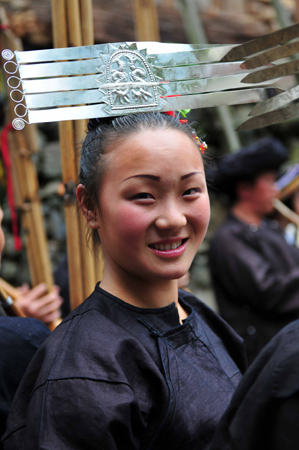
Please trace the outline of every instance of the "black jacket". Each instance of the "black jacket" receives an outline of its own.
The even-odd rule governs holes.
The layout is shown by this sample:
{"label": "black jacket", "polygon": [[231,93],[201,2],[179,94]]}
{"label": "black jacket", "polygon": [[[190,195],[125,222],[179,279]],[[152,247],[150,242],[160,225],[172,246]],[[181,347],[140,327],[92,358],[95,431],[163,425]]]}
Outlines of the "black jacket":
{"label": "black jacket", "polygon": [[217,232],[212,240],[210,248],[210,268],[217,301],[221,315],[241,336],[244,340],[249,362],[253,359],[268,341],[284,326],[299,317],[299,249],[288,244],[285,240],[282,232],[277,223],[265,220],[260,227],[246,224],[231,214],[227,220]]}
{"label": "black jacket", "polygon": [[240,339],[227,324],[206,306],[189,293],[180,292],[180,301],[190,313],[184,324],[180,325],[177,309],[174,303],[164,308],[145,309],[132,306],[96,287],[92,295],[63,321],[37,353],[24,377],[12,407],[4,442],[4,450],[99,449],[103,450],[124,449],[187,449],[207,448],[219,420],[227,406],[245,368],[243,344]]}
{"label": "black jacket", "polygon": [[10,407],[18,386],[30,361],[41,344],[50,333],[49,328],[37,319],[29,318],[9,317],[0,317],[0,438],[4,432],[7,418]]}
{"label": "black jacket", "polygon": [[287,326],[272,339],[248,369],[240,383],[233,397],[231,404],[221,420],[209,450],[298,450],[299,444],[299,319]]}

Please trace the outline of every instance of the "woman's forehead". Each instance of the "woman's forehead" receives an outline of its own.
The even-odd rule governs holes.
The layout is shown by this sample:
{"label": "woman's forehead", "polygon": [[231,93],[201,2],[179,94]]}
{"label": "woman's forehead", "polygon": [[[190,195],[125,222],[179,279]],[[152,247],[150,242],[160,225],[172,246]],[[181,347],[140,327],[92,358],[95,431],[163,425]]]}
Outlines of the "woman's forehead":
{"label": "woman's forehead", "polygon": [[198,148],[194,140],[190,136],[179,130],[169,128],[165,129],[148,129],[129,134],[122,139],[118,141],[116,145],[110,145],[107,153],[112,154],[112,157],[122,157],[123,153],[129,153],[129,162],[135,159],[141,159],[152,155],[157,156],[162,155],[166,152],[175,152],[179,147],[182,154],[186,154],[185,149],[192,149],[195,156],[199,153]]}
{"label": "woman's forehead", "polygon": [[185,174],[196,171],[204,172],[203,161],[195,142],[189,137],[183,133],[176,130],[160,130],[156,132],[150,130],[146,130],[124,140],[107,153],[106,166],[104,177],[113,176],[115,180],[132,176],[139,174],[154,174],[164,179],[167,174],[172,172],[176,177],[180,177]]}

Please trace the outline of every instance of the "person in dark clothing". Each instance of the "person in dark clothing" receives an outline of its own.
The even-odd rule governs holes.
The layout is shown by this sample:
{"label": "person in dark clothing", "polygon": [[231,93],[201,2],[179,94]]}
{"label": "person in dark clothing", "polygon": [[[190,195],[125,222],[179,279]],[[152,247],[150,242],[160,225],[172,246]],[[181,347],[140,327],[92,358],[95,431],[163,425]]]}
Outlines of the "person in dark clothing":
{"label": "person in dark clothing", "polygon": [[141,113],[121,117],[92,120],[81,151],[81,164],[77,197],[82,211],[93,233],[94,243],[101,243],[105,261],[103,277],[92,294],[57,327],[33,359],[14,400],[3,441],[5,450],[16,449],[115,449],[207,449],[217,424],[228,405],[246,365],[242,340],[221,318],[190,293],[178,290],[176,281],[187,272],[198,248],[204,238],[209,220],[209,202],[199,145],[189,125],[170,115],[159,113]]}
{"label": "person in dark clothing", "polygon": [[31,318],[25,318],[0,316],[0,409],[0,437],[4,434],[8,414],[12,401],[22,377],[27,367],[33,356],[42,343],[50,333],[49,328],[39,320]]}
{"label": "person in dark clothing", "polygon": [[278,140],[266,138],[222,159],[217,168],[209,177],[213,189],[229,195],[232,205],[227,219],[211,240],[209,260],[214,290],[221,315],[241,336],[244,340],[249,362],[253,360],[266,343],[285,325],[299,317],[299,249],[286,243],[282,230],[276,221],[269,220],[265,217],[273,210],[273,201],[278,192],[275,183],[276,171],[288,157],[287,151]]}
{"label": "person in dark clothing", "polygon": [[297,450],[299,442],[299,352],[298,348],[299,332],[299,320],[296,320],[279,332],[267,345],[248,369],[240,383],[233,397],[230,405],[220,422],[211,444],[208,450],[262,450],[266,449],[277,450]]}
{"label": "person in dark clothing", "polygon": [[[41,344],[50,333],[48,327],[37,319],[29,318],[7,317],[3,309],[0,306],[0,438],[4,433],[9,410],[14,396],[21,379],[24,374],[27,367],[34,354]],[[0,266],[1,264],[1,256],[5,241],[3,231],[1,225],[3,213],[0,206]],[[2,449],[1,442],[0,449]]]}

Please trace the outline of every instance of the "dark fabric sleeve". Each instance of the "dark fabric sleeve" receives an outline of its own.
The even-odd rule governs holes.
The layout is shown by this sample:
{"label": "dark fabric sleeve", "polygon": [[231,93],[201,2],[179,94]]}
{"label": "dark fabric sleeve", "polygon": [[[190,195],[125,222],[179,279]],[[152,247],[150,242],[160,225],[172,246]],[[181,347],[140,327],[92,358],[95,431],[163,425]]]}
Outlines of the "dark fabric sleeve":
{"label": "dark fabric sleeve", "polygon": [[211,247],[210,256],[210,262],[211,270],[214,282],[219,285],[218,288],[222,289],[234,298],[238,298],[239,302],[251,305],[265,311],[288,312],[299,310],[299,267],[289,271],[287,274],[282,271],[276,271],[270,261],[265,258],[261,253],[248,245],[239,237],[227,233],[221,240],[215,241]]}
{"label": "dark fabric sleeve", "polygon": [[36,351],[44,340],[50,334],[50,330],[43,323],[36,319],[11,317],[1,317],[0,320],[0,409],[0,436],[4,433],[7,416],[13,398],[21,379],[29,363]]}
{"label": "dark fabric sleeve", "polygon": [[269,448],[276,450],[297,450],[299,445],[299,392],[286,399],[281,399],[277,402],[273,406],[275,412],[273,422],[271,425]]}
{"label": "dark fabric sleeve", "polygon": [[275,450],[297,450],[299,441],[299,353],[298,349],[299,329],[299,321],[297,320],[286,327],[274,338],[270,342],[248,369],[238,387],[227,410],[219,423],[209,450],[260,450],[268,449]]}
{"label": "dark fabric sleeve", "polygon": [[35,450],[39,449],[48,450],[57,449],[62,450],[89,450],[140,449],[142,436],[147,426],[147,414],[141,408],[129,386],[122,383],[112,383],[105,380],[73,379],[49,381],[34,392],[28,409],[25,436],[23,427],[13,433],[4,443],[4,450],[26,449]]}

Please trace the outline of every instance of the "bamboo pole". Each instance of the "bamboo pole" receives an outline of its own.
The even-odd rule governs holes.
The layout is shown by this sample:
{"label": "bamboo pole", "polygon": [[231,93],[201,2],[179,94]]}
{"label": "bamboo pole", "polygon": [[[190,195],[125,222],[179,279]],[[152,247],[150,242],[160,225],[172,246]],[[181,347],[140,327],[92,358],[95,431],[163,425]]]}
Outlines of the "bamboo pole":
{"label": "bamboo pole", "polygon": [[67,38],[66,15],[66,9],[65,0],[52,0],[52,32],[54,43],[54,47],[58,48],[62,48],[67,46],[68,39]]}
{"label": "bamboo pole", "polygon": [[[21,185],[24,181],[18,177],[17,170],[18,162],[18,158],[16,158],[16,152],[12,151],[10,155],[12,169],[12,175],[14,190],[14,200],[16,209],[20,209],[23,205],[22,196],[21,192],[23,192]],[[9,133],[8,136],[9,148],[11,149],[15,144],[15,139],[13,139],[12,134],[13,133]]]}
{"label": "bamboo pole", "polygon": [[59,131],[61,152],[62,174],[63,181],[67,189],[67,195],[65,203],[65,220],[66,224],[67,252],[69,279],[70,301],[72,310],[82,302],[84,297],[81,261],[80,239],[79,226],[75,197],[76,173],[76,164],[74,152],[74,140],[73,125],[72,121],[59,122]]}
{"label": "bamboo pole", "polygon": [[[29,267],[32,285],[34,286],[42,282],[46,283],[49,293],[53,287],[53,278],[48,250],[46,237],[40,200],[38,196],[38,182],[35,167],[31,159],[32,153],[37,150],[37,137],[35,125],[29,125],[26,130],[10,133],[9,140],[11,157],[14,163],[12,166],[13,178],[16,187],[17,197],[16,195],[17,205],[21,211],[22,224],[25,230],[26,246]],[[7,27],[3,27],[1,35],[3,46],[12,50],[22,50],[22,45],[20,40],[16,38]],[[9,119],[12,120],[14,107],[13,103],[9,98]],[[3,8],[1,8],[1,23],[7,21]],[[61,320],[48,324],[50,329],[54,329]]]}
{"label": "bamboo pole", "polygon": [[[200,43],[205,45],[208,41],[203,27],[195,0],[180,0],[178,3],[184,26],[188,39],[191,44],[196,44]],[[230,112],[229,107],[222,105],[215,108],[222,126],[223,131],[226,137],[227,145],[230,152],[237,151],[241,146],[241,144],[238,133],[235,131]]]}
{"label": "bamboo pole", "polygon": [[[15,305],[14,302],[20,295],[19,291],[4,280],[4,279],[0,278],[0,300],[2,296],[2,301],[0,304],[5,312],[10,316],[26,317],[22,310]],[[58,319],[48,324],[47,324],[51,331],[52,331],[58,326],[62,319]]]}
{"label": "bamboo pole", "polygon": [[26,317],[23,313],[14,303],[12,299],[2,287],[0,287],[0,305],[8,316]]}
{"label": "bamboo pole", "polygon": [[[82,263],[83,287],[84,298],[87,298],[91,293],[93,291],[97,281],[96,272],[95,258],[91,250],[87,245],[85,235],[86,237],[86,233],[87,223],[82,213],[79,216],[79,223],[80,243]],[[75,121],[75,130],[76,142],[81,142],[85,133],[86,127],[87,126],[86,121],[80,121]],[[79,171],[79,158],[77,158],[77,174]]]}
{"label": "bamboo pole", "polygon": [[295,23],[298,23],[299,21],[299,0],[296,0],[295,7]]}
{"label": "bamboo pole", "polygon": [[81,19],[82,35],[82,45],[93,45],[94,43],[94,28],[93,19],[92,0],[80,0],[80,9],[81,15],[82,21]]}
{"label": "bamboo pole", "polygon": [[[67,252],[69,279],[70,301],[72,310],[81,303],[84,297],[81,264],[79,226],[74,196],[74,192],[69,191],[76,185],[76,165],[74,147],[74,133],[72,121],[59,122],[59,133],[61,152],[62,178],[66,187],[67,195],[65,203],[65,216],[67,244]],[[70,8],[70,3],[67,4],[66,0],[52,0],[52,27],[54,47],[68,47],[68,28],[67,7]]]}
{"label": "bamboo pole", "polygon": [[278,212],[279,212],[291,222],[295,224],[298,228],[299,226],[299,215],[297,214],[285,205],[283,202],[276,198],[277,199],[274,199],[273,205]]}
{"label": "bamboo pole", "polygon": [[281,200],[295,192],[295,191],[299,189],[299,177],[298,175],[295,179],[286,186],[278,193],[277,198]]}
{"label": "bamboo pole", "polygon": [[0,287],[3,290],[14,300],[18,297],[19,293],[19,291],[2,278],[0,278]]}
{"label": "bamboo pole", "polygon": [[[81,213],[79,216],[79,232],[80,240],[81,262],[81,274],[83,281],[83,298],[89,297],[94,288],[96,283],[94,258],[86,244],[85,236],[86,228],[86,223],[84,218]],[[81,46],[83,43],[80,8],[80,4],[79,0],[67,0],[68,10],[69,41],[71,45]],[[87,124],[86,120],[78,120],[73,123],[75,140],[75,146],[79,145],[83,139]],[[76,175],[79,171],[79,167],[80,163],[79,158],[74,149],[74,155],[76,163]],[[81,4],[81,12],[85,5]],[[88,25],[85,21],[85,27]],[[88,17],[84,19],[87,21]]]}
{"label": "bamboo pole", "polygon": [[[59,130],[61,150],[62,172],[63,181],[66,187],[65,215],[67,232],[67,246],[69,273],[70,300],[72,309],[79,305],[93,290],[97,280],[101,279],[103,271],[103,260],[101,255],[97,260],[87,246],[85,236],[87,223],[81,213],[78,218],[75,203],[75,188],[77,181],[77,174],[79,170],[79,160],[76,154],[76,146],[80,145],[84,137],[87,126],[87,121],[67,121],[59,123]],[[86,45],[92,45],[94,41],[92,6],[92,0],[52,0],[53,41],[55,47],[62,47]]]}
{"label": "bamboo pole", "polygon": [[154,0],[134,0],[135,21],[136,33],[136,39],[142,41],[160,41],[159,25],[158,21],[158,17],[156,5]]}
{"label": "bamboo pole", "polygon": [[67,10],[68,37],[68,46],[82,46],[82,37],[80,17],[80,7],[79,0],[66,0]]}
{"label": "bamboo pole", "polygon": [[12,144],[10,151],[14,156],[15,167],[12,169],[16,171],[16,179],[21,181],[20,186],[22,206],[21,207],[21,217],[27,243],[26,247],[32,283],[34,286],[40,283],[45,282],[50,292],[54,285],[50,260],[48,252],[46,234],[43,220],[41,204],[38,194],[38,183],[36,171],[34,164],[31,159],[29,150],[27,149],[25,139],[25,134],[21,132],[13,132],[11,140]]}
{"label": "bamboo pole", "polygon": [[[86,234],[87,222],[81,213],[80,217],[81,225],[81,241],[84,242],[85,254],[86,254],[84,266],[85,267],[84,272],[88,279],[88,280],[85,284],[85,291],[86,295],[90,294],[90,289],[94,289],[96,282],[102,279],[103,274],[104,262],[102,252],[97,255],[94,255],[91,249],[86,245]],[[94,26],[93,21],[92,0],[80,0],[81,21],[82,41],[82,45],[94,45]],[[82,130],[82,135],[78,131],[77,138],[83,140],[87,126],[87,121],[86,121]],[[80,161],[78,157],[77,163],[79,172]]]}

